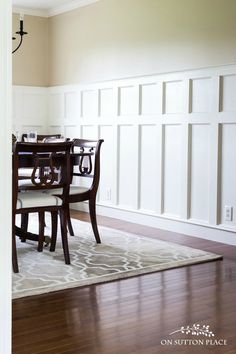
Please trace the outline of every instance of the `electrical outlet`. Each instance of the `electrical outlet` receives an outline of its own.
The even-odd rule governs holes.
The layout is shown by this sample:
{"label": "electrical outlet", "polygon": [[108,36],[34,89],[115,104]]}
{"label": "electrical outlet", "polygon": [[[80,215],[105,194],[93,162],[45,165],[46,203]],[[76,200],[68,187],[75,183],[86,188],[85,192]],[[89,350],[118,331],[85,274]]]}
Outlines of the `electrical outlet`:
{"label": "electrical outlet", "polygon": [[111,200],[111,188],[107,188],[106,194],[107,196],[107,200]]}
{"label": "electrical outlet", "polygon": [[233,207],[231,206],[225,206],[225,210],[224,208],[225,214],[225,221],[232,221],[233,211]]}

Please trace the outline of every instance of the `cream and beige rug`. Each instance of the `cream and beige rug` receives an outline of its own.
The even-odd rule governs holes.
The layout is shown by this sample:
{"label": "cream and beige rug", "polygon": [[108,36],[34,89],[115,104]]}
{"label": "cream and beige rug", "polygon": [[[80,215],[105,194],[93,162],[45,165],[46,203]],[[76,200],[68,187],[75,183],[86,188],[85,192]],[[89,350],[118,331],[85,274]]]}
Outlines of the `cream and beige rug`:
{"label": "cream and beige rug", "polygon": [[[73,219],[73,224],[75,233],[74,237],[69,236],[69,244],[71,259],[71,265],[65,265],[59,235],[57,247],[55,252],[49,252],[49,247],[45,247],[41,254],[36,251],[37,246],[35,242],[29,241],[26,243],[17,242],[18,259],[20,271],[20,274],[13,274],[13,298],[17,298],[45,293],[69,288],[110,281],[129,277],[198,263],[220,259],[221,256],[196,249],[185,247],[172,243],[165,242],[135,235],[105,227],[99,227],[102,244],[96,244],[92,231],[90,223],[83,222]],[[33,232],[37,232],[37,216],[31,215],[29,231]],[[47,220],[46,234],[50,235],[50,222]]]}

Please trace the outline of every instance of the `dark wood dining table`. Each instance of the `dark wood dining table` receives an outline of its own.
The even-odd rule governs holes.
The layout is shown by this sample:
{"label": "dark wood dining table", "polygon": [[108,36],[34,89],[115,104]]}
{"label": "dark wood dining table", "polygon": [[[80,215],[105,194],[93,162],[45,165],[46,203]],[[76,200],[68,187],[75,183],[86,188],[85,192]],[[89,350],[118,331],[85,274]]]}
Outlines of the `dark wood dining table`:
{"label": "dark wood dining table", "polygon": [[[92,152],[71,152],[70,155],[70,159],[71,173],[75,165],[79,167],[79,171],[78,176],[90,177],[91,170],[87,167],[83,167],[83,165],[82,165],[84,157],[90,157],[95,154]],[[30,168],[34,167],[34,157],[32,153],[25,152],[19,154],[19,167],[22,168]],[[24,238],[29,240],[38,241],[38,235],[24,230],[18,226],[16,226],[16,235],[21,238]],[[50,238],[49,236],[45,236],[45,242],[46,244],[50,243]],[[40,155],[43,157],[47,157],[49,155],[45,154]],[[56,158],[60,158],[59,154]],[[21,188],[24,189],[24,187]]]}

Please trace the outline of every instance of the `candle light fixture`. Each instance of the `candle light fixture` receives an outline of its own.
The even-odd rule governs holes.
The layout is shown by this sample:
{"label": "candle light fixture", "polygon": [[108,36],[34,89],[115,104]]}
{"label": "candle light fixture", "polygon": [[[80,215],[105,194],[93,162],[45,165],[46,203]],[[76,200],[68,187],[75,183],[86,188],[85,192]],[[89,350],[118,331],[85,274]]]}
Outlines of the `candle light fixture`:
{"label": "candle light fixture", "polygon": [[[27,34],[28,34],[28,33],[24,31],[23,26],[24,28],[24,22],[23,24],[24,19],[24,15],[22,14],[21,13],[19,18],[20,22],[20,26],[19,31],[16,32],[16,34],[20,36],[20,41],[16,48],[12,51],[12,54],[16,52],[20,47],[23,41],[23,36]],[[12,40],[16,40],[16,37],[12,37]]]}

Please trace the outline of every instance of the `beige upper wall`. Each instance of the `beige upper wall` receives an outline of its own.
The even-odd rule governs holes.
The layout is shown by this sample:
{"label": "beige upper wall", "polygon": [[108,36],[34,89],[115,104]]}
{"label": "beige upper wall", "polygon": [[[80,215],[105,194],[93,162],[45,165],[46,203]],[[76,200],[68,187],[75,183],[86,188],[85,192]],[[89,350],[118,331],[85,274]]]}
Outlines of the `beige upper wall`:
{"label": "beige upper wall", "polygon": [[[26,16],[28,29],[31,33],[28,37],[21,54],[15,53],[13,57],[13,77],[16,84],[44,85],[43,82],[53,85],[58,85],[105,80],[170,71],[190,69],[201,67],[233,63],[236,63],[236,0],[101,0],[97,3],[73,11],[46,19]],[[47,41],[44,37],[47,33],[47,22],[49,37],[49,66],[47,66]],[[42,29],[46,32],[39,33]],[[37,42],[41,42],[39,48]]]}
{"label": "beige upper wall", "polygon": [[231,63],[236,61],[236,0],[101,0],[93,5],[53,17],[49,19],[50,41],[50,60],[49,81],[51,85],[56,85],[82,82],[103,80],[171,71]]}
{"label": "beige upper wall", "polygon": [[[24,20],[24,30],[30,34],[24,36],[23,43],[20,49],[12,55],[13,81],[13,85],[45,86],[48,86],[49,81],[48,70],[48,19],[46,18],[25,15]],[[19,30],[19,15],[13,14],[13,34]],[[13,49],[15,48],[18,42],[18,38],[13,43]]]}

